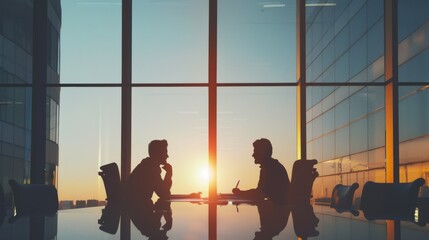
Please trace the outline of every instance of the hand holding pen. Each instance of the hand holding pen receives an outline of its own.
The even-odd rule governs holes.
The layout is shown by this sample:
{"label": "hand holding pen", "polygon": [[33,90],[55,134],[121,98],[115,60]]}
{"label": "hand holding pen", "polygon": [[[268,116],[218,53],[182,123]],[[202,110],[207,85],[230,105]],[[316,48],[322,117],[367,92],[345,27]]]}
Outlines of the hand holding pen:
{"label": "hand holding pen", "polygon": [[237,194],[242,191],[238,188],[238,186],[240,182],[240,181],[239,179],[235,187],[235,188],[232,189],[232,192],[235,194]]}

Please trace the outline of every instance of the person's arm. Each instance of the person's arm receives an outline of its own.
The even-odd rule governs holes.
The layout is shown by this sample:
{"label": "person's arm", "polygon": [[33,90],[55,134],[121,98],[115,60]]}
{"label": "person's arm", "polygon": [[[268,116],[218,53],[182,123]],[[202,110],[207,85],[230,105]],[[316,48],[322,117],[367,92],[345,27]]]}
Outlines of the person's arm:
{"label": "person's arm", "polygon": [[258,189],[240,190],[239,188],[235,188],[233,189],[232,190],[233,194],[237,196],[238,197],[246,199],[250,199],[259,201],[264,199],[264,194]]}
{"label": "person's arm", "polygon": [[162,199],[169,199],[171,195],[170,188],[171,190],[172,182],[172,166],[169,164],[167,163],[162,167],[166,172],[164,179],[161,178],[161,176],[159,176],[157,183],[155,187],[155,193]]}
{"label": "person's arm", "polygon": [[265,195],[262,190],[261,186],[264,185],[265,180],[264,175],[262,171],[260,171],[260,175],[257,188],[256,189],[242,190],[238,189],[240,188],[236,188],[232,189],[233,194],[237,196],[238,197],[246,199],[250,199],[258,201],[263,200],[265,197]]}
{"label": "person's arm", "polygon": [[172,183],[172,166],[170,164],[166,163],[167,164],[164,164],[162,168],[166,171],[166,173],[163,181],[164,187],[165,188],[169,190],[171,189]]}

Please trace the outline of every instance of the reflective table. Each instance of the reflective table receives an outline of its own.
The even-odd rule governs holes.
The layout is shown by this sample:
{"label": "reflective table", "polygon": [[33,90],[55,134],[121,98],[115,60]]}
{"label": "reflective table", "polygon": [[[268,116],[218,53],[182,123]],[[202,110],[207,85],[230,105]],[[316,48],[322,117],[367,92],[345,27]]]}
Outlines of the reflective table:
{"label": "reflective table", "polygon": [[258,204],[243,202],[224,201],[215,203],[200,201],[176,200],[150,210],[140,209],[130,213],[99,207],[63,210],[58,211],[56,215],[51,217],[21,217],[12,223],[8,223],[8,217],[3,218],[0,228],[0,239],[57,239],[61,240],[74,239],[185,239],[233,240],[242,239],[369,239],[395,239],[389,237],[391,231],[390,222],[395,222],[400,229],[401,239],[429,239],[429,227],[425,224],[418,224],[419,216],[415,216],[415,221],[367,220],[361,211],[357,217],[349,212],[339,213],[334,209],[324,206],[317,205],[307,206],[275,206],[266,202]]}

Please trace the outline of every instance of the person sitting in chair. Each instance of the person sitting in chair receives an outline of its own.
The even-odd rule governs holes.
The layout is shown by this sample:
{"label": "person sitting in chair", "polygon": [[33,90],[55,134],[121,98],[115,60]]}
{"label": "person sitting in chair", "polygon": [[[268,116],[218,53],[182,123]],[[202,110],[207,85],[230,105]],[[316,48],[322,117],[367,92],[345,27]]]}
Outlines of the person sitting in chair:
{"label": "person sitting in chair", "polygon": [[277,160],[272,158],[272,147],[271,143],[268,139],[263,138],[256,140],[253,144],[254,149],[253,154],[254,164],[260,164],[260,174],[257,189],[241,190],[237,187],[231,190],[237,196],[243,198],[256,200],[258,201],[267,198],[276,203],[284,204],[287,203],[287,195],[290,183],[287,172],[282,164]]}
{"label": "person sitting in chair", "polygon": [[[136,167],[132,172],[126,181],[125,187],[128,200],[135,201],[143,201],[151,199],[154,191],[160,199],[169,199],[171,195],[170,191],[172,184],[172,166],[167,162],[168,154],[167,148],[168,144],[166,140],[154,140],[150,142],[148,147],[149,157],[144,158]],[[166,172],[163,180],[161,174],[162,173],[161,166]]]}

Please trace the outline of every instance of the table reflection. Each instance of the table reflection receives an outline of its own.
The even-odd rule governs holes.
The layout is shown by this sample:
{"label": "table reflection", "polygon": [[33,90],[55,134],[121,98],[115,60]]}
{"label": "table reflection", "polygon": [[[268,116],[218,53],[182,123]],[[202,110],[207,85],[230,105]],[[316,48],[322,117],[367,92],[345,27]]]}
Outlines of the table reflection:
{"label": "table reflection", "polygon": [[276,236],[277,236],[283,231],[286,226],[288,222],[290,211],[290,207],[286,205],[282,205],[274,204],[268,201],[264,201],[256,204],[258,210],[260,222],[260,231],[256,231],[254,239],[256,240],[271,239]]}
{"label": "table reflection", "polygon": [[[149,237],[149,239],[157,239],[161,240],[168,239],[167,233],[172,227],[173,222],[171,206],[170,205],[171,203],[167,201],[158,200],[155,204],[150,200],[141,204],[130,209],[127,213],[135,227],[138,229],[143,236]],[[165,224],[160,223],[163,217],[165,221]]]}
{"label": "table reflection", "polygon": [[[326,206],[314,205],[292,206],[273,205],[269,202],[254,203],[234,200],[217,202],[179,200],[181,201],[149,202],[127,211],[112,205],[100,207],[61,210],[53,217],[21,217],[12,223],[8,222],[10,211],[3,221],[0,230],[0,239],[56,239],[60,240],[77,239],[119,239],[123,240],[136,239],[174,239],[199,240],[204,239],[213,240],[220,239],[224,240],[235,239],[354,239],[388,239],[387,234],[391,230],[385,220],[367,220],[362,211],[357,217],[349,212],[338,213],[335,209]],[[423,221],[402,221],[393,227],[400,227],[401,239],[429,239],[429,228],[420,226]],[[419,219],[427,219],[427,209],[419,209]],[[40,228],[43,223],[45,228]]]}
{"label": "table reflection", "polygon": [[[293,224],[296,236],[303,239],[318,236],[319,232],[316,230],[319,220],[316,216],[311,205],[292,206],[272,203],[268,200],[258,202],[244,201],[235,200],[222,200],[215,203],[214,206],[222,208],[226,206],[229,207],[227,215],[234,214],[230,219],[236,219],[235,225],[231,224],[227,228],[219,229],[217,225],[221,225],[222,218],[218,219],[220,221],[207,221],[207,219],[199,219],[209,224],[208,228],[213,230],[222,232],[219,239],[225,239],[230,237],[235,240],[237,236],[234,232],[242,232],[238,225],[252,226],[252,221],[259,219],[258,227],[253,228],[249,233],[253,233],[253,239],[258,240],[265,240],[274,239],[282,233],[288,224],[291,211],[293,218]],[[190,207],[184,204],[202,205],[190,208],[198,209],[213,206],[213,203],[206,201],[189,201],[185,200],[175,201],[169,201],[159,200],[154,203],[150,200],[140,204],[123,207],[116,205],[107,205],[101,212],[101,216],[98,222],[100,225],[99,229],[104,232],[110,234],[116,234],[118,229],[121,212],[131,219],[133,224],[133,228],[137,229],[141,236],[151,239],[169,239],[168,233],[173,228],[173,209],[171,203],[179,211]],[[195,221],[192,212],[188,211],[185,216],[189,217],[186,221]],[[209,240],[219,238],[215,235],[213,236],[207,236]],[[235,206],[236,212],[231,212],[231,206]],[[183,218],[183,211],[178,217]],[[174,234],[176,238],[178,234],[176,230]],[[253,214],[256,210],[257,216]],[[240,213],[240,209],[245,210]],[[240,219],[240,215],[245,218]],[[183,220],[178,223],[182,224]]]}

